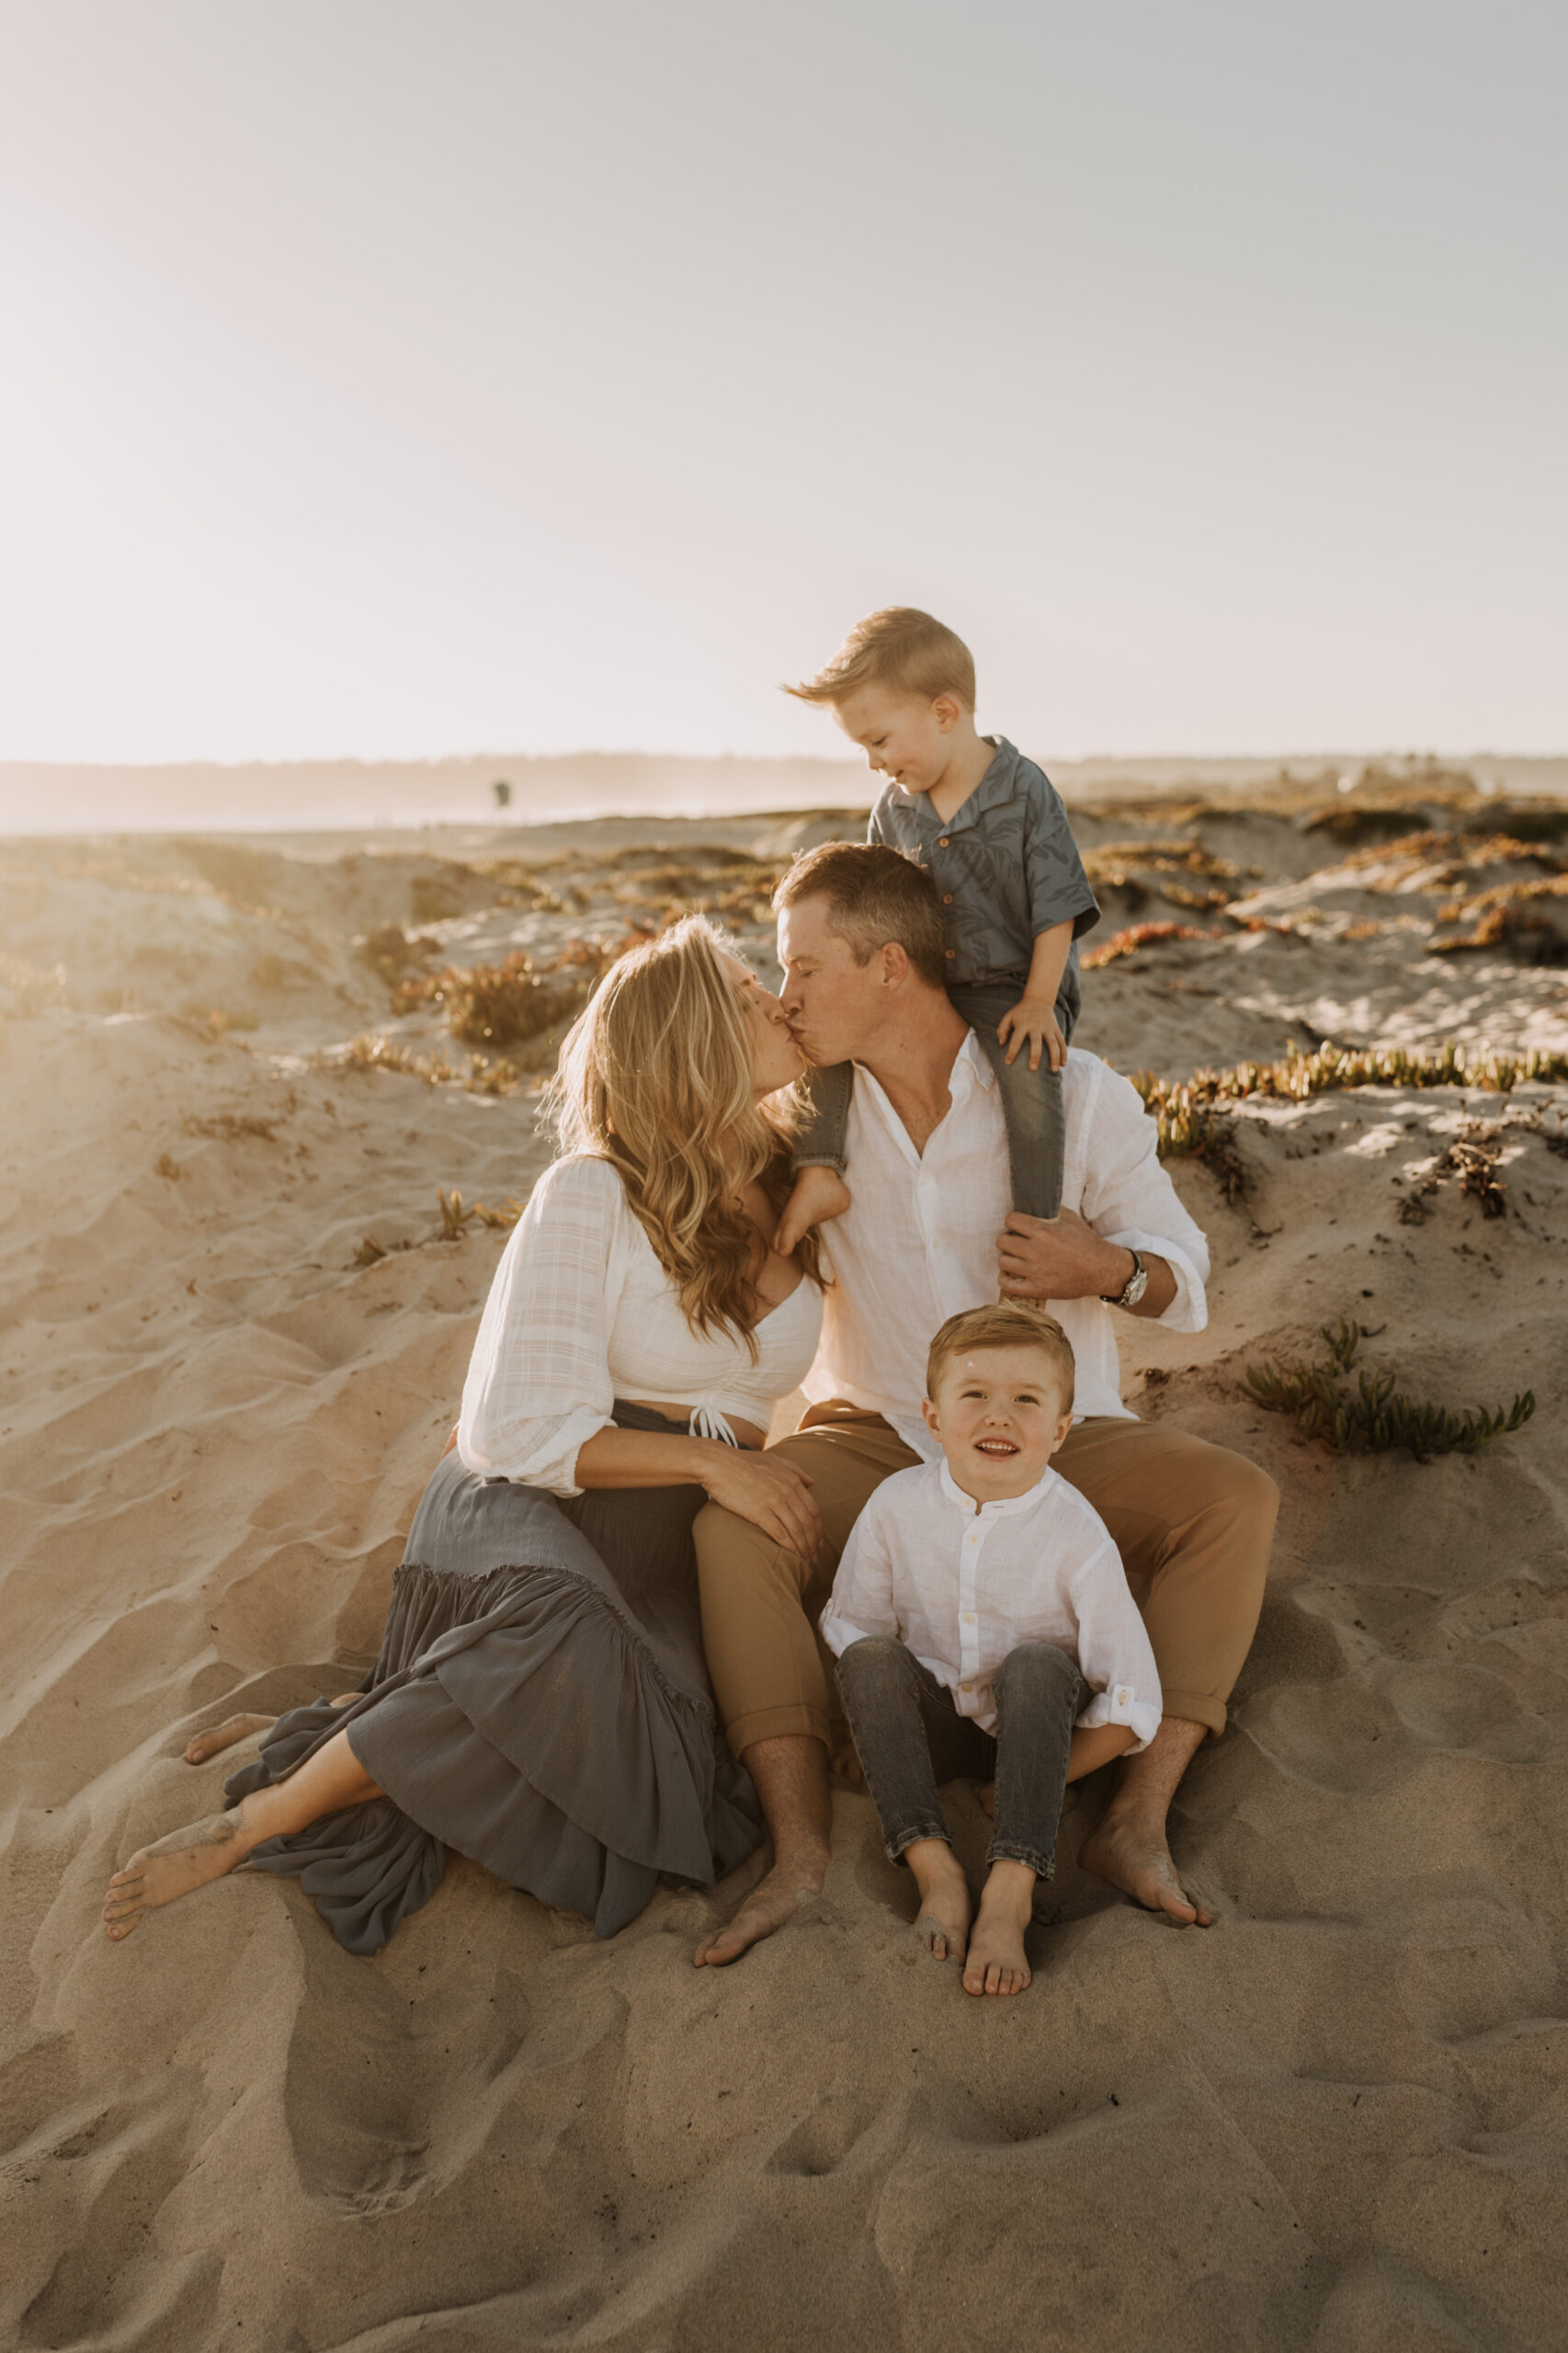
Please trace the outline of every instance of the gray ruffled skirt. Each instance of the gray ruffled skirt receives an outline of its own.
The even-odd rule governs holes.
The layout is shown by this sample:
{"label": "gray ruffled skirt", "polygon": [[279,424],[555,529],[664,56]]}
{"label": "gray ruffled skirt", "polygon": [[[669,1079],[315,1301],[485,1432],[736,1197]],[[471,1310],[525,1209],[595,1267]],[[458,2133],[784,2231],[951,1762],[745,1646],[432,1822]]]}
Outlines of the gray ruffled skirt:
{"label": "gray ruffled skirt", "polygon": [[[762,1840],[761,1815],[749,1778],[731,1756],[717,1721],[703,1657],[692,1522],[707,1497],[699,1487],[592,1492],[571,1499],[466,1472],[455,1452],[445,1457],[424,1493],[394,1585],[380,1656],[359,1694],[343,1709],[322,1700],[280,1717],[255,1761],[225,1782],[228,1803],[285,1779],[338,1731],[385,1796],[327,1816],[254,1850],[247,1868],[296,1877],[342,1946],[372,1954],[439,1885],[449,1847],[551,1905],[585,1915],[607,1938],[638,1916],[660,1883],[707,1886],[737,1867]],[[668,1433],[682,1426],[617,1402],[616,1427]]]}

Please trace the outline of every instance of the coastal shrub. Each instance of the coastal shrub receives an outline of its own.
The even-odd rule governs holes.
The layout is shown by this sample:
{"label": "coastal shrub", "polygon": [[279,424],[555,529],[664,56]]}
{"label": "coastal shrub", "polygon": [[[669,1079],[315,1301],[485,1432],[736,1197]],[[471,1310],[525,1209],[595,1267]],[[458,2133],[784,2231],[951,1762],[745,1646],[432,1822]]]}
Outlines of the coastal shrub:
{"label": "coastal shrub", "polygon": [[437,1199],[441,1222],[440,1240],[461,1240],[469,1223],[474,1220],[488,1228],[506,1231],[515,1226],[525,1206],[513,1198],[500,1208],[490,1208],[481,1202],[466,1203],[460,1190],[455,1188],[449,1193],[437,1188]]}
{"label": "coastal shrub", "polygon": [[1359,1370],[1353,1388],[1348,1380],[1363,1334],[1359,1324],[1341,1318],[1337,1326],[1321,1326],[1327,1359],[1313,1366],[1296,1357],[1243,1369],[1242,1385],[1252,1401],[1265,1409],[1290,1415],[1303,1440],[1322,1443],[1332,1452],[1381,1452],[1404,1448],[1421,1463],[1449,1452],[1472,1453],[1500,1436],[1516,1432],[1532,1417],[1537,1404],[1533,1391],[1516,1395],[1509,1408],[1467,1408],[1462,1414],[1437,1404],[1413,1401],[1397,1392],[1395,1371]]}
{"label": "coastal shrub", "polygon": [[1501,946],[1513,947],[1529,962],[1552,965],[1568,960],[1568,936],[1554,918],[1553,902],[1568,901],[1568,874],[1560,873],[1545,880],[1500,885],[1467,899],[1453,900],[1438,911],[1438,923],[1469,922],[1472,927],[1466,933],[1428,941],[1428,952],[1446,955]]}
{"label": "coastal shrub", "polygon": [[1100,970],[1115,961],[1132,956],[1144,948],[1170,941],[1211,940],[1226,936],[1220,931],[1168,921],[1140,924],[1119,930],[1108,941],[1085,954],[1081,961],[1084,970]]}
{"label": "coastal shrub", "polygon": [[355,943],[356,955],[391,987],[395,988],[409,973],[428,962],[437,943],[420,935],[409,936],[399,924],[386,924],[371,931]]}
{"label": "coastal shrub", "polygon": [[[1399,863],[1409,870],[1431,867],[1430,888],[1451,888],[1470,869],[1505,863],[1532,863],[1560,874],[1568,863],[1559,853],[1538,841],[1528,841],[1514,835],[1422,829],[1376,846],[1354,850],[1342,860],[1343,869],[1351,872]],[[1408,877],[1399,876],[1371,883],[1373,890],[1392,890]]]}
{"label": "coastal shrub", "polygon": [[428,1005],[443,1011],[449,1032],[465,1042],[495,1048],[519,1043],[533,1038],[580,1009],[598,975],[598,962],[564,972],[540,967],[526,950],[512,950],[500,964],[479,964],[466,968],[450,966],[403,981],[394,991],[394,1007],[401,1016]]}
{"label": "coastal shrub", "polygon": [[[1420,804],[1402,801],[1381,806],[1358,804],[1347,800],[1311,811],[1299,823],[1303,834],[1324,834],[1335,845],[1372,845],[1391,843],[1402,834],[1410,835],[1426,824],[1427,813]],[[1369,857],[1379,855],[1374,847],[1364,854]]]}
{"label": "coastal shrub", "polygon": [[445,1057],[420,1053],[381,1033],[361,1033],[343,1048],[313,1055],[311,1067],[323,1070],[358,1069],[381,1071],[415,1078],[430,1085],[455,1084],[467,1092],[494,1096],[511,1093],[520,1083],[526,1073],[520,1064],[508,1058],[494,1059],[477,1053],[468,1056],[466,1063],[453,1063]]}
{"label": "coastal shrub", "polygon": [[[1152,889],[1175,904],[1204,912],[1228,904],[1233,894],[1227,886],[1238,873],[1233,864],[1211,854],[1199,841],[1182,839],[1113,842],[1087,851],[1084,858],[1085,872],[1097,889],[1121,891],[1133,909],[1144,904]],[[1209,882],[1209,888],[1193,888],[1194,881]]]}
{"label": "coastal shrub", "polygon": [[1534,1050],[1513,1055],[1449,1040],[1431,1050],[1394,1048],[1343,1049],[1327,1040],[1305,1053],[1291,1040],[1282,1059],[1271,1063],[1244,1063],[1221,1070],[1202,1069],[1187,1081],[1166,1081],[1147,1071],[1131,1075],[1151,1115],[1157,1120],[1161,1156],[1190,1151],[1197,1125],[1216,1104],[1256,1098],[1303,1102],[1322,1093],[1369,1086],[1419,1088],[1471,1086],[1506,1095],[1519,1084],[1557,1084],[1568,1079],[1568,1053]]}
{"label": "coastal shrub", "polygon": [[1201,1119],[1190,1121],[1179,1141],[1162,1148],[1162,1157],[1195,1157],[1206,1165],[1218,1182],[1225,1203],[1233,1206],[1251,1193],[1254,1174],[1236,1144],[1235,1121],[1210,1112]]}

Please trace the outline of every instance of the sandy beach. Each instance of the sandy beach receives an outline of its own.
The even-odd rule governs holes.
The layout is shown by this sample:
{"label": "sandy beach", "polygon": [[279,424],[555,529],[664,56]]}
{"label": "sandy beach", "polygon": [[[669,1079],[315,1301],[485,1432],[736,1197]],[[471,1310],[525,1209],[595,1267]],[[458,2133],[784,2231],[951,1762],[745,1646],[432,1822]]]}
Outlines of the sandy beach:
{"label": "sandy beach", "polygon": [[[1248,1063],[1297,1074],[1164,1097],[1174,1176],[1214,1252],[1209,1329],[1194,1339],[1120,1319],[1129,1401],[1262,1461],[1285,1493],[1267,1604],[1225,1738],[1201,1752],[1177,1799],[1173,1844],[1218,1925],[1179,1933],[1118,1900],[1072,1861],[1105,1793],[1090,1782],[1069,1801],[1053,1925],[1035,1931],[1026,1997],[972,2002],[911,1940],[914,1889],[883,1858],[869,1800],[838,1790],[833,1874],[796,1925],[723,1973],[689,1961],[763,1859],[711,1894],[666,1893],[611,1943],[464,1863],[374,1961],[340,1951],[294,1883],[240,1873],[110,1947],[97,1919],[108,1874],[139,1845],[212,1808],[243,1749],[195,1769],[179,1754],[199,1728],[343,1689],[369,1662],[411,1511],[451,1425],[479,1313],[510,1221],[550,1156],[534,1118],[562,1022],[617,945],[689,904],[713,906],[770,977],[769,888],[794,848],[858,830],[845,811],[375,834],[13,837],[0,848],[0,1526],[4,1526],[3,2341],[126,2353],[593,2347],[608,2353],[946,2353],[959,2346],[1114,2353],[1260,2346],[1344,2353],[1502,2353],[1568,2343],[1568,1910],[1562,1832],[1568,1783],[1568,803],[1483,797],[1437,776],[1400,789],[1127,798],[1073,813],[1104,910],[1077,1043],[1172,1086]],[[1362,1330],[1352,1365],[1458,1415],[1534,1394],[1533,1418],[1472,1452],[1334,1452],[1262,1403],[1246,1368],[1325,1364],[1341,1323]],[[1394,1052],[1369,1084],[1337,1086],[1324,1044]],[[1449,1040],[1456,1084],[1397,1084]],[[983,1851],[978,1803],[954,1793],[968,1860]]]}

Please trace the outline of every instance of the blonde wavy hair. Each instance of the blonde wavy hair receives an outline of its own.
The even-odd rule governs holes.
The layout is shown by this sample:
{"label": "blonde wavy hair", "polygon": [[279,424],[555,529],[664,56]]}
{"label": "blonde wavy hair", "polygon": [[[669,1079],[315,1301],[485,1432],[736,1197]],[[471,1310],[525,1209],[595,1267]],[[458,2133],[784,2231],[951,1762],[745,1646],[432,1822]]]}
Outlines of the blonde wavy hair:
{"label": "blonde wavy hair", "polygon": [[[744,1189],[755,1180],[778,1209],[791,1189],[791,1140],[801,1113],[793,1087],[758,1102],[754,1093],[748,1021],[720,954],[723,937],[704,916],[692,915],[616,961],[569,1033],[544,1107],[563,1152],[591,1154],[611,1163],[695,1333],[728,1332],[746,1340],[755,1362],[760,1300],[751,1279],[757,1233],[743,1205]],[[814,1233],[797,1246],[797,1257],[809,1279],[821,1280]]]}

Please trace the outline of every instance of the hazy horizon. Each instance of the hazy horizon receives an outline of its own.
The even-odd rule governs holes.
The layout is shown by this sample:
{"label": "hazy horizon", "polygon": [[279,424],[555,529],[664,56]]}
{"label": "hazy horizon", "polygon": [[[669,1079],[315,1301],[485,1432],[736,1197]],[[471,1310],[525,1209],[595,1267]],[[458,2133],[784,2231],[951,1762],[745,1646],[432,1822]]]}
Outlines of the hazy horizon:
{"label": "hazy horizon", "polygon": [[[714,821],[801,809],[865,809],[877,785],[863,763],[811,757],[666,755],[603,752],[560,756],[483,755],[411,761],[317,760],[102,766],[0,762],[0,836],[176,832],[371,835],[438,826],[498,831],[619,817],[656,824],[673,819]],[[1051,760],[1049,771],[1072,805],[1199,790],[1239,795],[1269,786],[1283,773],[1329,792],[1359,775],[1367,756],[1332,753],[1293,756]],[[1487,792],[1568,796],[1568,758],[1471,755],[1460,763]],[[1407,754],[1374,762],[1418,786],[1424,755]],[[509,804],[502,809],[493,792],[497,778],[508,783]]]}

